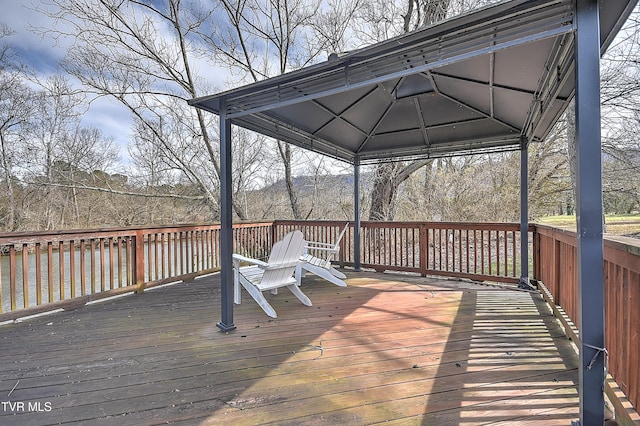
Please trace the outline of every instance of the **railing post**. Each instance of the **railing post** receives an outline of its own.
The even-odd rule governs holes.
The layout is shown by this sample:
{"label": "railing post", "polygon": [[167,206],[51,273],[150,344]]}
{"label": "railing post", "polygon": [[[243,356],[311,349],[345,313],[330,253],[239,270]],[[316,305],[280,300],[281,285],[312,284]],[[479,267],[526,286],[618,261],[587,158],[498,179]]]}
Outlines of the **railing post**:
{"label": "railing post", "polygon": [[345,234],[341,239],[339,243],[340,244],[338,256],[338,261],[340,268],[344,268],[345,260],[345,252],[347,245],[346,241],[348,237],[348,232],[345,232]]}
{"label": "railing post", "polygon": [[[554,256],[553,260],[554,270],[554,283],[557,295],[555,302],[557,305],[561,305],[565,304],[564,298],[561,292],[561,282],[564,262],[561,256],[561,240],[560,242],[554,234],[553,240],[554,248]],[[564,285],[571,285],[571,283],[567,283]]]}
{"label": "railing post", "polygon": [[[29,305],[29,290],[28,267],[28,248],[26,244],[23,244],[22,251],[22,277],[23,307],[28,309]],[[60,263],[60,271],[64,270],[63,263]],[[60,297],[61,301],[64,297],[64,294],[65,293],[61,292]],[[61,289],[63,289],[64,283],[61,279]]]}
{"label": "railing post", "polygon": [[[145,285],[145,273],[144,250],[144,235],[142,230],[135,231],[134,242],[134,253],[133,268],[132,272],[134,277],[136,286],[137,288],[136,293],[141,294],[143,293]],[[96,256],[93,252],[91,256]]]}
{"label": "railing post", "polygon": [[424,223],[419,223],[419,265],[420,273],[422,277],[426,277],[427,271],[427,255],[428,251],[427,236],[427,225]]}
{"label": "railing post", "polygon": [[[4,311],[3,308],[3,302],[2,295],[3,291],[2,286],[2,278],[1,280],[2,274],[2,262],[0,257],[0,314]],[[41,292],[39,287],[37,290],[37,295],[41,295]],[[39,305],[41,300],[40,298],[41,296],[38,296],[38,303]],[[0,256],[2,256],[3,251],[0,251]],[[39,283],[36,279],[36,286]],[[36,247],[38,247],[38,244],[36,244]]]}
{"label": "railing post", "polygon": [[277,240],[276,241],[277,229],[277,225],[278,227],[277,221],[274,221],[272,224],[270,232],[270,240],[268,244],[269,248],[269,252],[273,245]]}
{"label": "railing post", "polygon": [[532,232],[533,238],[533,278],[535,279],[540,276],[540,264],[539,266],[540,247],[539,236],[537,232],[537,229],[534,224],[533,229],[533,234]]}
{"label": "railing post", "polygon": [[[17,300],[16,293],[17,295],[16,282],[16,272],[15,251],[15,247],[12,243],[9,248],[9,273],[10,295],[10,301],[11,311],[15,311],[17,308]],[[52,297],[53,291],[49,291],[50,297]]]}

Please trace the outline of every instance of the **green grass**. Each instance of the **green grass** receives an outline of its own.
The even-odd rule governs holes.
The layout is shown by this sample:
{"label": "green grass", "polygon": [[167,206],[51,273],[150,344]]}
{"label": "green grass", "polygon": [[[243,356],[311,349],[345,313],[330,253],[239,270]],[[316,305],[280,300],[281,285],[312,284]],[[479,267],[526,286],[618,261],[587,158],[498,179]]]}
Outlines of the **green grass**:
{"label": "green grass", "polygon": [[558,215],[554,216],[548,216],[539,218],[535,220],[535,222],[547,225],[561,227],[575,227],[576,219],[575,215]]}
{"label": "green grass", "polygon": [[[640,216],[639,212],[634,214],[606,215],[605,220],[607,227],[606,231],[610,234],[636,236],[640,235]],[[559,216],[550,216],[538,218],[535,222],[542,224],[575,230],[576,226],[576,216]]]}

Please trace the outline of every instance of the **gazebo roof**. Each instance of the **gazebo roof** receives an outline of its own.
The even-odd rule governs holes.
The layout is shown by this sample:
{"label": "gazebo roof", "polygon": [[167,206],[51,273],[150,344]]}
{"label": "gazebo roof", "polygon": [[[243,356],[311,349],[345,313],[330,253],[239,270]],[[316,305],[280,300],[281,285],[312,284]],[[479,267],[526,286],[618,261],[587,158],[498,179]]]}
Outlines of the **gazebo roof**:
{"label": "gazebo roof", "polygon": [[[327,155],[350,162],[413,157],[433,157],[457,154],[498,151],[521,148],[522,143],[544,139],[575,93],[575,30],[574,0],[511,0],[464,15],[343,55],[333,55],[325,62],[232,90],[191,100],[190,105],[218,114],[222,100],[226,102],[227,118],[234,124]],[[628,0],[607,0],[600,3],[601,53],[605,51],[631,12],[636,2]]]}

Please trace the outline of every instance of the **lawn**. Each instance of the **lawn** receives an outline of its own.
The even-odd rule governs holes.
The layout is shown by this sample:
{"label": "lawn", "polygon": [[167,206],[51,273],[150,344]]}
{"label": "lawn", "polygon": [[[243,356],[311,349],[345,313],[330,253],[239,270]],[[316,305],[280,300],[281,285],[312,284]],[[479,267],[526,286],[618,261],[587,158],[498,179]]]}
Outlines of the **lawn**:
{"label": "lawn", "polygon": [[[616,235],[621,235],[640,238],[640,213],[634,213],[636,214],[605,215],[606,233]],[[576,217],[574,216],[563,215],[561,216],[550,216],[538,218],[535,222],[542,224],[576,230]]]}

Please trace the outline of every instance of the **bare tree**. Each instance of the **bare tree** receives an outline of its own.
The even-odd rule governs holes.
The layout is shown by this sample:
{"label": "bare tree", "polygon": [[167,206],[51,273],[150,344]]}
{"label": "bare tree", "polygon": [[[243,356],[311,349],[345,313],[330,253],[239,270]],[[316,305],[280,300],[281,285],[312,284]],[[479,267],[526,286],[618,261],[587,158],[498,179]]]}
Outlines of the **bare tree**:
{"label": "bare tree", "polygon": [[[432,160],[426,159],[407,163],[403,162],[393,163],[379,163],[374,173],[374,184],[371,194],[371,201],[369,215],[369,220],[385,221],[394,219],[395,213],[395,205],[399,187],[414,172],[427,165],[432,165]],[[407,0],[405,12],[402,16],[402,31],[407,32],[416,29],[424,25],[431,25],[445,18],[450,4],[450,0]]]}
{"label": "bare tree", "polygon": [[9,43],[5,43],[5,39],[13,34],[9,27],[4,24],[0,23],[0,84],[0,166],[2,185],[5,189],[6,199],[0,198],[0,222],[7,230],[14,231],[19,229],[21,216],[16,196],[17,171],[20,149],[24,141],[24,130],[34,106],[32,90],[24,82],[25,74],[23,68],[12,53]]}
{"label": "bare tree", "polygon": [[605,212],[619,214],[629,214],[640,209],[640,113],[636,113],[633,117],[626,120],[619,126],[615,133],[609,136],[605,142],[603,160],[603,199]]}
{"label": "bare tree", "polygon": [[39,202],[33,205],[29,214],[32,222],[38,222],[37,229],[59,229],[78,223],[80,215],[78,188],[87,182],[82,182],[82,176],[92,173],[96,170],[108,170],[117,160],[117,153],[112,141],[105,138],[99,130],[82,126],[80,120],[85,107],[84,96],[71,88],[69,81],[60,76],[53,76],[40,83],[42,88],[25,97],[22,92],[18,96],[31,100],[31,106],[21,125],[21,139],[18,147],[20,154],[19,173],[22,184],[31,188],[30,197]]}
{"label": "bare tree", "polygon": [[[112,1],[108,0],[52,0],[46,6],[48,13],[60,24],[51,33],[58,37],[69,37],[74,41],[64,64],[65,70],[76,77],[95,95],[113,97],[128,109],[146,134],[154,134],[148,141],[159,145],[172,166],[198,187],[214,215],[218,210],[218,190],[220,169],[216,144],[209,131],[213,124],[206,119],[202,111],[188,107],[186,101],[203,93],[208,87],[206,81],[195,74],[193,62],[197,59],[194,51],[195,33],[203,27],[209,28],[217,26],[210,10],[205,10],[196,2],[183,2],[179,0],[168,0],[164,2],[148,2],[133,0]],[[234,201],[234,210],[241,219],[245,219],[242,209]]]}
{"label": "bare tree", "polygon": [[640,95],[640,73],[637,68],[640,60],[640,6],[636,8],[605,55],[602,62],[601,97],[603,116],[603,201],[605,211],[613,213],[628,213],[640,207],[639,199],[640,163],[640,146],[638,142],[638,135],[640,111],[639,103]]}
{"label": "bare tree", "polygon": [[5,212],[0,221],[7,229],[13,231],[18,229],[20,225],[19,220],[20,216],[19,205],[16,199],[16,186],[17,179],[16,170],[20,146],[24,140],[20,131],[26,121],[29,111],[32,107],[32,98],[27,87],[0,71],[0,164],[2,184],[5,189],[6,199],[2,201],[1,211]]}
{"label": "bare tree", "polygon": [[56,227],[55,211],[64,201],[59,198],[59,191],[53,185],[55,180],[54,173],[54,166],[63,150],[61,143],[79,122],[82,106],[84,102],[83,96],[73,91],[69,83],[65,78],[58,76],[52,76],[42,83],[43,89],[38,92],[35,101],[35,110],[29,121],[29,142],[25,147],[25,155],[23,161],[26,167],[25,179],[33,183],[40,184],[42,191],[42,221],[41,228],[49,230]]}
{"label": "bare tree", "polygon": [[[207,50],[212,51],[216,59],[227,67],[233,76],[238,76],[239,83],[254,82],[305,66],[315,61],[328,50],[342,48],[343,38],[357,2],[332,0],[326,8],[322,8],[323,3],[310,0],[220,0],[225,19],[220,21],[207,32],[201,32],[202,39],[206,42]],[[293,179],[293,168],[295,153],[289,144],[278,141],[277,148],[283,167],[286,188],[293,217],[297,219],[303,218],[303,213]]]}
{"label": "bare tree", "polygon": [[[67,132],[60,142],[60,151],[57,156],[58,167],[55,168],[54,180],[62,185],[66,186],[66,197],[63,204],[63,208],[70,205],[72,209],[70,224],[74,226],[81,224],[82,210],[89,206],[81,205],[79,194],[86,176],[97,170],[108,171],[114,168],[119,159],[118,152],[113,140],[104,136],[101,130],[94,128],[88,128],[77,125]],[[63,228],[65,215],[60,215]],[[92,225],[84,222],[84,226]]]}
{"label": "bare tree", "polygon": [[[625,171],[633,170],[633,164],[638,162],[637,152],[634,148],[635,138],[625,136],[626,130],[633,134],[633,123],[640,112],[638,101],[640,94],[640,76],[637,65],[640,61],[640,52],[637,47],[640,40],[640,13],[637,8],[620,32],[618,36],[601,61],[601,97],[602,129],[602,154],[607,167],[603,167],[603,188],[606,194],[633,194],[634,190],[627,190],[618,179],[619,175],[611,171],[618,169]],[[564,122],[566,126],[566,149],[572,190],[568,192],[566,213],[571,214],[575,203],[577,183],[577,152],[575,102],[571,101],[564,115]],[[603,198],[605,210],[615,203],[608,202]],[[629,175],[625,181],[629,181]]]}

